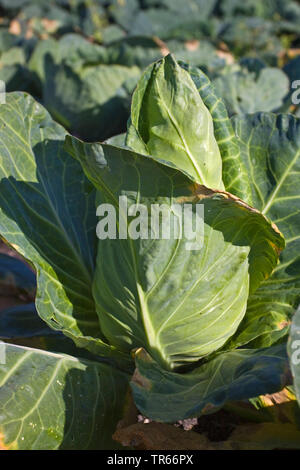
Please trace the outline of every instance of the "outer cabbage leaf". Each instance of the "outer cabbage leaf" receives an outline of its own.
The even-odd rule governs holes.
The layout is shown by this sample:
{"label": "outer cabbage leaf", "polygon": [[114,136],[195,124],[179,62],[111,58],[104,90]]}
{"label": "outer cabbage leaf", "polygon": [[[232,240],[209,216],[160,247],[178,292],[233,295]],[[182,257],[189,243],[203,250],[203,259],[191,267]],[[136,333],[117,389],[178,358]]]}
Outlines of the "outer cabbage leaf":
{"label": "outer cabbage leaf", "polygon": [[92,282],[96,242],[95,190],[85,177],[79,164],[62,149],[66,133],[64,129],[53,121],[43,107],[26,94],[20,93],[7,94],[7,103],[0,108],[0,233],[11,245],[35,266],[37,273],[37,289],[36,304],[39,315],[53,328],[61,330],[75,340],[78,345],[86,347],[96,354],[110,355],[113,351],[104,341],[99,325],[92,294]]}
{"label": "outer cabbage leaf", "polygon": [[[144,239],[120,239],[111,237],[99,240],[97,261],[93,290],[102,331],[113,345],[125,352],[143,345],[165,367],[172,368],[186,362],[195,361],[221,347],[235,331],[245,312],[249,289],[249,274],[251,291],[255,290],[276,265],[279,251],[284,244],[281,236],[261,214],[227,193],[214,192],[202,186],[192,184],[188,178],[177,170],[129,150],[101,144],[86,144],[68,135],[65,148],[80,161],[85,172],[99,192],[98,203],[108,203],[115,207],[118,217],[126,223],[125,212],[119,205],[119,196],[127,196],[129,211],[137,203],[145,205],[148,210],[144,217],[148,222],[151,204],[164,204],[171,225],[180,225],[179,211],[172,206],[177,203],[181,209],[183,203],[204,204],[204,230],[203,245],[192,251],[187,250],[186,244],[190,241],[185,233],[177,240],[172,232],[169,239],[154,239],[149,222]],[[193,217],[189,211],[188,221]]]}
{"label": "outer cabbage leaf", "polygon": [[150,155],[155,158],[167,160],[189,176],[198,183],[214,189],[224,189],[222,178],[222,162],[218,146],[214,134],[212,117],[203,102],[190,76],[183,68],[178,65],[172,55],[168,56],[147,68],[139,82],[132,99],[131,120],[128,129],[126,144],[134,150],[146,155]]}
{"label": "outer cabbage leaf", "polygon": [[260,113],[252,116],[237,117],[233,119],[234,128],[238,138],[241,151],[241,157],[247,168],[252,192],[252,200],[255,207],[268,216],[279,228],[285,237],[287,246],[280,256],[280,263],[275,269],[273,274],[249,299],[247,313],[230,345],[236,347],[254,340],[253,347],[260,347],[268,346],[287,334],[291,317],[300,302],[300,214],[299,203],[300,197],[299,186],[300,164],[300,120],[290,115],[277,115]]}
{"label": "outer cabbage leaf", "polygon": [[92,449],[114,449],[118,445],[112,441],[111,436],[122,414],[128,385],[128,379],[126,375],[107,365],[64,355],[29,348],[10,345],[5,345],[6,364],[0,364],[0,448],[19,450]]}
{"label": "outer cabbage leaf", "polygon": [[141,348],[136,353],[136,363],[137,369],[131,382],[134,398],[137,406],[144,415],[156,421],[171,422],[214,412],[228,401],[247,399],[262,394],[273,393],[279,390],[290,381],[290,377],[285,344],[264,349],[254,350],[239,350],[222,353],[199,366],[191,373],[180,374],[164,370]]}

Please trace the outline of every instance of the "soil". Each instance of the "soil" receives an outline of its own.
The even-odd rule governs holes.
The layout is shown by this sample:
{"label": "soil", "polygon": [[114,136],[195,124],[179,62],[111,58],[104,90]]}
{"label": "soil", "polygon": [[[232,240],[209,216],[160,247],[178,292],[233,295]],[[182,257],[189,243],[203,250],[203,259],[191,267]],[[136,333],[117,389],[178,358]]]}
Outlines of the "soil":
{"label": "soil", "polygon": [[[212,442],[219,442],[228,439],[236,427],[241,424],[248,422],[242,419],[241,417],[233,413],[223,409],[219,411],[210,415],[205,415],[199,418],[187,419],[175,423],[174,426],[187,431],[192,431],[204,435]],[[138,423],[149,424],[151,420],[139,414],[137,418]]]}

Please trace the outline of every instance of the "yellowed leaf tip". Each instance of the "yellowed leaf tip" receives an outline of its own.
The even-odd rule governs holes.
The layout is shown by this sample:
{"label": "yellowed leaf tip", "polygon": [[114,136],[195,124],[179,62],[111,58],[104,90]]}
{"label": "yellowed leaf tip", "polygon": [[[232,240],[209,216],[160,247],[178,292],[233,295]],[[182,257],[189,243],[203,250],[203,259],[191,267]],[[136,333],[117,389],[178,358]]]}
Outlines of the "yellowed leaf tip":
{"label": "yellowed leaf tip", "polygon": [[0,432],[0,450],[15,450],[17,449],[17,445],[16,443],[12,443],[9,445],[5,444],[4,439],[5,439],[4,434]]}

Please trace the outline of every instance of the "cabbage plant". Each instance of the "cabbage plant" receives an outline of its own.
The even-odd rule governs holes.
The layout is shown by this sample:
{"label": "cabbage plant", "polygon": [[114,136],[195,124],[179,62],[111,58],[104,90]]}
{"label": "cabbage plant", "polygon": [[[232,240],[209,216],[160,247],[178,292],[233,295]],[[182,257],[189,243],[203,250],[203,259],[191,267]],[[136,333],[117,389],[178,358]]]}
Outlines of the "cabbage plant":
{"label": "cabbage plant", "polygon": [[[299,301],[299,223],[300,120],[291,115],[264,113],[239,116],[229,120],[223,101],[217,96],[208,78],[198,69],[177,62],[170,54],[146,69],[134,92],[127,134],[105,143],[86,143],[67,133],[32,96],[20,92],[8,94],[6,104],[0,106],[0,230],[2,238],[32,264],[37,274],[36,308],[39,315],[58,336],[41,337],[37,347],[28,341],[29,321],[26,346],[5,343],[2,347],[0,371],[0,447],[15,449],[109,449],[117,447],[112,435],[132,396],[141,413],[156,421],[171,422],[216,411],[229,401],[246,399],[277,391],[290,381],[286,342],[291,318]],[[180,227],[182,208],[188,205],[185,221],[192,227],[197,208],[203,207],[203,224],[195,236],[201,242],[197,249],[186,249],[191,242],[190,231],[177,236],[174,229],[169,238],[153,236],[148,224],[152,206],[162,207],[169,227]],[[109,206],[115,213],[115,236],[108,220]],[[138,236],[132,237],[133,227]],[[126,201],[126,209],[119,201]]]}

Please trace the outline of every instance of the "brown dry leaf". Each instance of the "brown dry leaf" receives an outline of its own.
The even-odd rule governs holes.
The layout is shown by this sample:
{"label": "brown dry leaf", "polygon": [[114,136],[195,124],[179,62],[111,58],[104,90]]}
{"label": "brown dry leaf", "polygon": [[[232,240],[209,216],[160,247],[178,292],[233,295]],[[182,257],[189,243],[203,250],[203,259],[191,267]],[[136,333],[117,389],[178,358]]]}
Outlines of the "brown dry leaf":
{"label": "brown dry leaf", "polygon": [[210,442],[204,435],[196,433],[192,431],[185,431],[182,429],[172,425],[154,422],[147,424],[138,423],[122,429],[118,429],[113,435],[113,439],[117,441],[126,447],[132,447],[138,450],[208,450],[212,450],[216,449],[216,446]]}
{"label": "brown dry leaf", "polygon": [[20,35],[21,33],[21,25],[18,20],[15,19],[11,21],[9,29],[9,32],[14,35]]}
{"label": "brown dry leaf", "polygon": [[185,42],[185,47],[190,51],[194,51],[198,49],[199,47],[200,41],[195,39],[193,40],[189,40]]}
{"label": "brown dry leaf", "polygon": [[220,50],[217,50],[216,53],[218,57],[225,60],[226,64],[230,65],[234,63],[235,60],[234,59],[233,55],[231,53]]}
{"label": "brown dry leaf", "polygon": [[290,326],[292,322],[290,321],[292,320],[287,320],[289,321],[282,321],[277,324],[278,328],[281,330],[287,327],[288,326]]}
{"label": "brown dry leaf", "polygon": [[160,50],[163,57],[167,56],[170,52],[170,51],[168,47],[165,42],[164,42],[159,38],[156,36],[154,36],[153,39],[155,43],[156,43]]}

